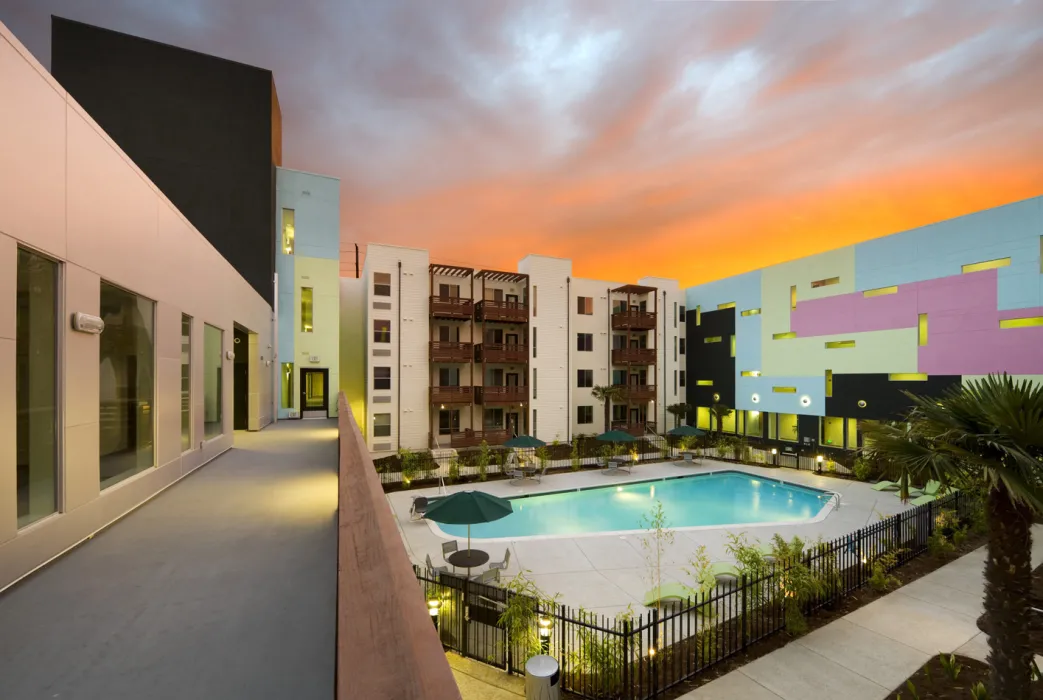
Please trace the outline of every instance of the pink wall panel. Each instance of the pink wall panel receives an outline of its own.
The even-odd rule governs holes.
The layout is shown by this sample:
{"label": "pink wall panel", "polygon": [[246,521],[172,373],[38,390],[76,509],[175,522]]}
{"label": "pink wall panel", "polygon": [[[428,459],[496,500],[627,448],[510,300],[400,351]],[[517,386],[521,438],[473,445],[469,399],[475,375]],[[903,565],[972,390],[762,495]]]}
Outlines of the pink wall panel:
{"label": "pink wall panel", "polygon": [[916,298],[915,285],[899,286],[899,293],[876,297],[864,298],[861,292],[798,302],[797,307],[791,314],[790,329],[800,337],[874,331],[913,327],[917,325]]}
{"label": "pink wall panel", "polygon": [[1042,374],[1043,368],[1043,327],[999,330],[997,321],[995,329],[936,335],[930,338],[928,345],[919,348],[918,359],[918,370],[929,374],[983,374],[1005,372],[1012,374]]}

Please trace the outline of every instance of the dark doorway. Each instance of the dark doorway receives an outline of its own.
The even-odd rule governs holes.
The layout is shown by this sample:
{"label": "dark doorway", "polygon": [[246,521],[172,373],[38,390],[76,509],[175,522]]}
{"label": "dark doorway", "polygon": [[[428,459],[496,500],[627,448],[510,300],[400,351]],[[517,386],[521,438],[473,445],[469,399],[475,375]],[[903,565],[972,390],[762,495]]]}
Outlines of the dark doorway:
{"label": "dark doorway", "polygon": [[506,422],[506,426],[509,437],[516,437],[519,433],[519,417],[518,413],[507,413]]}
{"label": "dark doorway", "polygon": [[234,346],[233,385],[233,426],[235,430],[248,430],[249,364],[249,333],[237,326],[234,330],[233,338]]}
{"label": "dark doorway", "polygon": [[301,418],[328,418],[328,369],[301,368],[301,391],[300,412]]}

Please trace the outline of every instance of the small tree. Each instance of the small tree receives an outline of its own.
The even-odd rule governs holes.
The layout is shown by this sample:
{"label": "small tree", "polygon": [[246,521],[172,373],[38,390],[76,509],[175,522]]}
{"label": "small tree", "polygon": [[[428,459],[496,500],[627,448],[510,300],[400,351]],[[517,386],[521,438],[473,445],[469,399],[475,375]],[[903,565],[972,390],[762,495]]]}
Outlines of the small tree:
{"label": "small tree", "polygon": [[678,427],[682,418],[684,418],[691,410],[691,406],[687,403],[675,403],[667,407],[667,411],[674,416],[675,420],[674,423],[674,427]]}
{"label": "small tree", "polygon": [[718,434],[723,432],[723,419],[728,417],[733,414],[733,410],[725,404],[718,402],[714,402],[712,405],[710,410],[712,415],[716,418],[717,430]]}
{"label": "small tree", "polygon": [[581,446],[582,438],[578,436],[575,436],[572,443],[570,453],[570,462],[572,471],[579,471],[581,466]]}
{"label": "small tree", "polygon": [[611,423],[610,419],[612,402],[623,399],[625,387],[618,385],[597,385],[592,388],[592,395],[595,400],[603,403],[604,407],[604,432],[609,432]]}
{"label": "small tree", "polygon": [[479,480],[483,482],[487,480],[487,469],[491,460],[491,451],[487,442],[483,440],[480,446],[477,463]]}
{"label": "small tree", "polygon": [[[646,562],[649,568],[652,587],[658,592],[662,583],[661,571],[662,563],[667,547],[674,541],[674,532],[670,530],[662,502],[657,499],[654,506],[642,518],[642,526],[649,531],[649,535],[641,540],[646,554]],[[661,602],[657,599],[657,609],[661,609]]]}
{"label": "small tree", "polygon": [[526,572],[521,572],[503,586],[508,592],[506,603],[498,621],[499,625],[505,629],[512,648],[523,655],[522,664],[532,656],[540,654],[541,650],[537,621],[539,612],[553,613],[559,593],[551,596],[542,591],[536,584],[525,576]]}

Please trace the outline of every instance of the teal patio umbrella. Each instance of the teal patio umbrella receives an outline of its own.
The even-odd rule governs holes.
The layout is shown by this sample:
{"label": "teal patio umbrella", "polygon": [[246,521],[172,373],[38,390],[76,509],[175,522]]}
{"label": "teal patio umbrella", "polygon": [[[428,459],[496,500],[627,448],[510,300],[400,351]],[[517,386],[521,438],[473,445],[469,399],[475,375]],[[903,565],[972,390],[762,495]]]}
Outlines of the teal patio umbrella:
{"label": "teal patio umbrella", "polygon": [[705,435],[705,431],[689,425],[682,425],[669,430],[667,434],[673,436],[687,436],[696,437]]}
{"label": "teal patio umbrella", "polygon": [[425,511],[425,518],[439,523],[450,524],[466,524],[468,528],[468,538],[467,551],[470,552],[470,525],[495,521],[503,518],[514,511],[509,500],[478,491],[462,491],[437,501]]}
{"label": "teal patio umbrella", "polygon": [[536,448],[546,446],[545,442],[529,435],[520,435],[510,439],[504,443],[504,446],[508,448]]}
{"label": "teal patio umbrella", "polygon": [[619,430],[612,430],[595,437],[599,441],[616,443],[617,442],[635,442],[636,440],[633,436],[626,432]]}

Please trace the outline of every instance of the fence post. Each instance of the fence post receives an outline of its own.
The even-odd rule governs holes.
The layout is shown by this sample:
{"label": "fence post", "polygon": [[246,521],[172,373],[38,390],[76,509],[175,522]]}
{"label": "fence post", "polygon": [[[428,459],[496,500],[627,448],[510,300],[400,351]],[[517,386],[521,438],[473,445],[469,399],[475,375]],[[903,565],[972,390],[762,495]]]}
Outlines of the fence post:
{"label": "fence post", "polygon": [[463,593],[461,623],[462,627],[461,634],[461,653],[466,658],[470,658],[468,641],[469,615],[469,578],[463,578]]}
{"label": "fence post", "polygon": [[650,667],[652,686],[652,699],[657,698],[659,694],[658,685],[658,677],[656,659],[660,654],[661,650],[658,648],[659,634],[659,629],[658,625],[659,621],[658,608],[652,609],[652,640],[651,647],[655,650],[655,654],[650,656]]}
{"label": "fence post", "polygon": [[741,640],[741,649],[745,652],[748,642],[747,595],[747,581],[746,572],[740,574],[740,603],[741,607],[740,614]]}
{"label": "fence post", "polygon": [[933,536],[934,523],[933,510],[933,502],[928,502],[926,511],[927,511],[928,524],[927,531],[928,538]]}
{"label": "fence post", "polygon": [[622,670],[623,700],[631,700],[632,696],[632,684],[630,679],[632,658],[631,647],[631,624],[629,619],[624,619],[622,623],[623,632],[622,641],[623,652],[622,657],[623,661]]}

